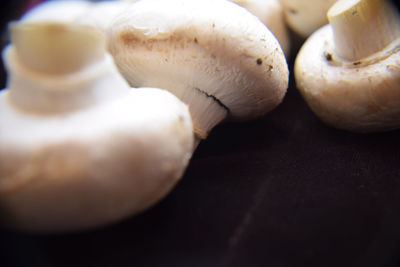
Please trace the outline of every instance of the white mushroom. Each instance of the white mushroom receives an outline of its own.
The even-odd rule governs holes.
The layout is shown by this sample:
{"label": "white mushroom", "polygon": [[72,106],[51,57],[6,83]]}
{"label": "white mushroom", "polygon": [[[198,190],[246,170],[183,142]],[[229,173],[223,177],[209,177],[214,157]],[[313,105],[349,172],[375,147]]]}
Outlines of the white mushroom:
{"label": "white mushroom", "polygon": [[337,2],[329,11],[328,15],[331,24],[323,27],[309,38],[301,49],[295,63],[295,75],[297,87],[313,111],[325,122],[338,128],[359,132],[383,131],[400,127],[400,21],[399,14],[386,2],[382,0],[347,0]]}
{"label": "white mushroom", "polygon": [[118,0],[112,1],[102,1],[93,3],[90,9],[79,17],[77,18],[76,23],[86,25],[90,25],[95,27],[99,30],[106,35],[106,31],[107,32],[115,17],[117,16],[127,8],[133,3],[138,0],[128,0],[124,1]]}
{"label": "white mushroom", "polygon": [[86,1],[72,0],[73,1],[63,0],[60,1],[46,1],[36,6],[31,10],[22,16],[21,21],[28,22],[55,22],[71,24],[72,23],[92,26],[97,29],[101,33],[105,33],[115,17],[131,4],[138,0],[116,1],[103,1],[94,3]]}
{"label": "white mushroom", "polygon": [[278,40],[282,48],[286,55],[289,55],[290,43],[289,38],[285,22],[283,10],[282,5],[279,0],[231,0],[234,2],[244,7],[259,18],[271,31],[275,36]]}
{"label": "white mushroom", "polygon": [[137,2],[114,20],[109,36],[110,50],[120,71],[133,87],[147,86],[167,89],[189,105],[196,135],[200,138],[205,139],[212,128],[226,118],[241,120],[257,118],[276,107],[284,97],[288,84],[288,69],[284,54],[277,40],[259,19],[241,7],[228,1],[216,0],[191,1],[187,0],[148,0]]}
{"label": "white mushroom", "polygon": [[190,158],[193,147],[193,137],[192,126],[187,106],[167,91],[151,88],[132,90],[118,72],[110,55],[105,53],[104,42],[101,35],[87,27],[58,24],[23,24],[11,25],[12,44],[3,52],[8,74],[8,88],[0,92],[0,196],[1,218],[12,227],[24,230],[45,232],[78,230],[105,225],[142,211],[154,204],[166,195],[181,177]]}
{"label": "white mushroom", "polygon": [[307,37],[312,34],[315,30],[328,23],[326,13],[331,6],[337,1],[335,0],[280,0],[283,6],[286,21],[288,25],[291,29],[302,37]]}
{"label": "white mushroom", "polygon": [[33,7],[33,8],[23,15],[20,20],[26,22],[49,22],[68,23],[72,23],[89,11],[93,6],[94,4],[88,1],[78,0],[65,0],[63,1],[46,1]]}

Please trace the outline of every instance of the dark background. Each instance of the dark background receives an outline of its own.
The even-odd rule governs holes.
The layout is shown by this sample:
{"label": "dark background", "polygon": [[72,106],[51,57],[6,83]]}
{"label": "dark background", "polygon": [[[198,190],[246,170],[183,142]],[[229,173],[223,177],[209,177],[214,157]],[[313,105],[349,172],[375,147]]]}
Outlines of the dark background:
{"label": "dark background", "polygon": [[[19,233],[0,228],[0,266],[131,266],[146,267],[158,266],[191,267],[218,266],[227,267],[264,266],[273,267],[328,266],[383,267],[400,266],[400,137],[400,131],[367,135],[355,134],[331,128],[320,122],[309,109],[297,91],[291,74],[290,86],[283,102],[277,109],[259,120],[245,123],[226,123],[214,129],[209,138],[201,143],[194,155],[183,179],[163,201],[144,213],[108,227],[87,232],[60,235],[38,236]],[[8,1],[3,4],[1,25],[17,17],[25,7],[18,1]],[[290,68],[302,41],[292,33],[293,47]],[[2,46],[8,41],[3,27]],[[1,85],[5,86],[4,71],[1,75]]]}

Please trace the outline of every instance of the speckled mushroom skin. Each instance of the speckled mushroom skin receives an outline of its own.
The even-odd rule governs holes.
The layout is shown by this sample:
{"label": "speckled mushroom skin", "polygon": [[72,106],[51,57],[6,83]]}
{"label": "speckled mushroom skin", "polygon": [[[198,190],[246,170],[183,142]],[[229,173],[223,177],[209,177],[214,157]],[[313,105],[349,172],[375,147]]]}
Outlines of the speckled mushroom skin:
{"label": "speckled mushroom skin", "polygon": [[286,26],[283,10],[282,3],[278,0],[231,0],[234,2],[244,7],[259,18],[271,31],[275,35],[281,46],[287,57],[289,54],[290,46],[290,42],[288,32]]}
{"label": "speckled mushroom skin", "polygon": [[358,132],[366,132],[383,131],[400,128],[400,39],[395,40],[383,51],[362,60],[351,62],[342,59],[334,54],[332,29],[330,25],[326,25],[312,35],[302,47],[296,59],[295,66],[295,75],[297,87],[310,107],[318,117],[328,124],[341,129]]}
{"label": "speckled mushroom skin", "polygon": [[208,103],[197,107],[189,103],[196,91],[202,92],[212,103],[216,100],[227,112],[229,118],[240,120],[256,118],[275,108],[283,99],[288,85],[288,69],[285,57],[277,40],[259,19],[239,6],[228,1],[214,0],[195,1],[181,0],[164,1],[156,0],[138,1],[113,21],[109,36],[110,50],[120,71],[132,86],[144,86],[164,88],[172,92],[188,105],[191,112],[196,132],[204,139],[211,127],[203,127],[201,118],[207,111]]}
{"label": "speckled mushroom skin", "polygon": [[[9,81],[10,88],[0,92],[0,209],[2,221],[11,227],[28,231],[48,232],[81,230],[105,225],[142,211],[153,205],[167,194],[181,177],[190,159],[193,147],[193,138],[192,125],[187,106],[167,91],[151,88],[131,90],[115,68],[111,57],[107,56],[100,66],[90,66],[82,71],[87,73],[85,82],[80,72],[54,77],[29,70],[14,60],[9,49],[5,57],[10,76]],[[70,90],[72,85],[88,83],[93,87],[86,88],[88,95],[82,94],[79,89],[76,93],[89,101],[79,102],[77,106],[66,106],[57,110],[57,105],[48,110],[44,108],[36,112],[30,108],[22,109],[11,101],[10,93],[14,90],[13,86],[29,86],[33,84],[45,90],[48,97],[56,102],[60,100],[59,95],[71,100],[63,90]],[[103,94],[110,91],[115,93],[114,98]],[[19,83],[14,82],[19,77]]]}

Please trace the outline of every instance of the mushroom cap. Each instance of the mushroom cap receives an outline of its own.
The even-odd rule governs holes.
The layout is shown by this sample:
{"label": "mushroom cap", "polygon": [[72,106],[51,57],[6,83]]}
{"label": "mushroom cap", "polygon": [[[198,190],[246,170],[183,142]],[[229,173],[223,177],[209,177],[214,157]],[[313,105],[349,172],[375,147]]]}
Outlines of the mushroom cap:
{"label": "mushroom cap", "polygon": [[[181,100],[189,105],[195,128],[202,128],[201,120],[204,110],[198,111],[193,106],[201,101],[201,95],[222,107],[228,113],[230,118],[240,120],[256,118],[275,108],[283,99],[288,85],[288,69],[285,57],[277,40],[258,18],[232,2],[217,0],[192,1],[188,0],[147,0],[137,2],[114,20],[109,37],[110,50],[121,73],[133,87],[149,86],[166,89],[178,96]],[[201,130],[204,137],[213,126]],[[204,109],[208,108],[208,104],[204,104]],[[198,96],[192,97],[197,92]]]}
{"label": "mushroom cap", "polygon": [[282,5],[279,0],[231,0],[234,2],[244,7],[259,18],[271,31],[275,36],[279,42],[282,48],[286,55],[288,55],[290,47],[290,42],[286,25],[284,17],[283,9]]}
{"label": "mushroom cap", "polygon": [[[29,231],[47,232],[80,230],[105,225],[142,211],[153,205],[167,194],[181,177],[190,159],[193,148],[193,138],[192,125],[187,106],[172,94],[164,90],[150,88],[131,90],[118,73],[110,56],[106,56],[101,64],[91,65],[74,73],[58,75],[39,73],[25,67],[12,57],[12,50],[8,49],[5,56],[11,77],[10,81],[11,88],[0,92],[0,208],[4,222],[14,228]],[[44,91],[40,93],[52,103],[46,103],[40,98],[34,98],[34,103],[42,103],[45,107],[35,112],[34,105],[28,101],[15,104],[16,96],[12,96],[12,91],[17,91],[14,86],[27,86],[35,91],[38,83]],[[75,104],[60,106],[63,97]],[[93,75],[81,81],[82,72]],[[73,86],[80,83],[84,84],[75,90]],[[110,95],[110,89],[117,92]],[[79,100],[73,94],[80,95]],[[100,78],[94,79],[97,74]]]}
{"label": "mushroom cap", "polygon": [[7,224],[22,230],[46,232],[79,230],[106,225],[149,208],[166,195],[180,179],[191,156],[193,137],[191,121],[186,106],[168,92],[157,89],[132,90],[129,95],[102,106],[79,111],[75,113],[45,117],[25,114],[11,107],[7,100],[8,91],[2,91],[0,95],[0,181],[0,206]]}
{"label": "mushroom cap", "polygon": [[281,0],[282,3],[286,21],[289,26],[292,30],[298,34],[303,37],[307,37],[312,34],[315,30],[328,23],[328,18],[327,20],[326,14],[328,10],[337,0]]}
{"label": "mushroom cap", "polygon": [[137,1],[138,0],[134,0],[124,1],[119,0],[115,1],[105,1],[93,3],[90,9],[81,16],[77,18],[76,22],[80,24],[89,25],[93,26],[103,33],[106,34],[114,19],[117,15],[125,10],[128,6]]}
{"label": "mushroom cap", "polygon": [[372,55],[367,58],[354,62],[345,61],[337,56],[334,52],[334,45],[332,29],[331,25],[326,25],[314,33],[305,43],[299,52],[295,62],[295,77],[297,87],[312,110],[326,123],[338,128],[358,132],[369,132],[390,130],[400,127],[400,38],[393,42],[383,51]]}

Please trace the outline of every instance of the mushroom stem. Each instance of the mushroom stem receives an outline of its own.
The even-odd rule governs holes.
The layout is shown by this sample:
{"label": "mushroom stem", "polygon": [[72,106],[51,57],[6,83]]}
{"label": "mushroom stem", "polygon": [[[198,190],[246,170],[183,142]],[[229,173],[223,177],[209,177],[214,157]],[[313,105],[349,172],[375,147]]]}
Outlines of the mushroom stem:
{"label": "mushroom stem", "polygon": [[199,88],[194,88],[194,90],[181,90],[182,94],[177,94],[180,99],[190,107],[190,112],[198,116],[191,116],[195,126],[194,131],[197,137],[201,139],[206,139],[208,135],[211,130],[228,116],[228,108],[214,96],[207,93]]}
{"label": "mushroom stem", "polygon": [[384,0],[340,0],[333,5],[329,10],[327,14],[329,21],[333,28],[335,47],[335,51],[338,56],[349,61],[354,61],[362,59],[382,50],[400,36],[400,29],[399,16],[394,8],[392,8],[388,2]]}
{"label": "mushroom stem", "polygon": [[74,26],[61,23],[14,23],[10,25],[12,44],[4,51],[3,56],[9,72],[8,81],[8,88],[12,89],[9,94],[9,102],[16,108],[34,113],[59,113],[74,110],[118,97],[130,89],[128,85],[118,72],[111,56],[106,53],[104,36],[89,27],[78,25]]}
{"label": "mushroom stem", "polygon": [[83,27],[74,26],[57,23],[10,23],[11,38],[18,58],[21,63],[32,70],[43,73],[54,74],[64,74],[74,72],[92,63],[102,60],[105,54],[105,40],[100,34],[93,30]]}

